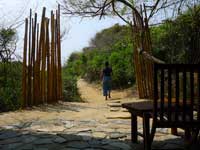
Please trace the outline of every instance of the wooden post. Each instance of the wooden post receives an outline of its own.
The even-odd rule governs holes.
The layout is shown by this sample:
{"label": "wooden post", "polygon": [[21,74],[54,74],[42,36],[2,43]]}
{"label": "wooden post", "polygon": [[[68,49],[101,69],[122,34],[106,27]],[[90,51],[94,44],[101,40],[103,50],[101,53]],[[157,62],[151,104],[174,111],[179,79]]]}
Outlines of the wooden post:
{"label": "wooden post", "polygon": [[[57,53],[58,55],[57,51],[58,51],[57,47],[58,49],[57,44],[57,17],[55,20],[55,27],[54,25],[55,30],[54,28],[55,34],[54,32],[55,37],[55,41],[54,48],[55,46],[55,51],[54,56],[55,54],[54,59],[55,59],[54,62],[55,62],[54,69],[54,73],[55,87],[56,87],[55,92],[55,102],[58,102],[58,62],[57,55],[58,57]],[[56,17],[57,15],[57,10],[56,12]]]}
{"label": "wooden post", "polygon": [[46,61],[46,50],[45,45],[46,47],[45,42],[45,32],[46,20],[44,17],[43,20],[44,23],[42,29],[43,27],[43,34],[40,36],[44,36],[41,38],[43,39],[41,44],[43,45],[41,45],[42,51],[42,61],[41,76],[41,88],[42,98],[42,102],[43,104],[46,100],[45,93],[46,92],[45,85],[45,79],[46,81],[45,75]]}
{"label": "wooden post", "polygon": [[54,80],[55,74],[55,24],[53,10],[51,13],[51,79],[52,85],[51,89],[52,97],[52,102],[55,101],[55,93],[53,91],[53,86],[55,89],[55,78]]}
{"label": "wooden post", "polygon": [[60,5],[58,5],[57,21],[57,45],[58,49],[57,47],[58,57],[58,88],[59,86],[58,91],[59,94],[58,95],[59,100],[62,100],[62,84],[61,69],[62,69],[61,66],[61,37],[60,33],[61,35],[60,30]]}
{"label": "wooden post", "polygon": [[29,41],[28,56],[28,88],[27,86],[28,90],[27,101],[28,99],[27,104],[30,108],[32,100],[32,94],[31,96],[32,90],[32,72],[31,59],[32,55],[31,57],[31,41],[32,35],[31,37],[32,26],[31,28],[32,24],[32,10],[30,9],[29,24]]}
{"label": "wooden post", "polygon": [[39,58],[40,60],[39,55],[40,52],[39,47],[39,24],[37,24],[37,35],[36,44],[37,48],[36,49],[36,57],[35,68],[34,73],[35,71],[35,88],[36,86],[35,91],[35,105],[38,105],[39,104],[38,99],[40,95],[39,93],[40,91],[40,83],[39,85],[40,78],[39,73],[40,71]]}
{"label": "wooden post", "polygon": [[36,45],[35,47],[36,42],[35,38],[36,40],[36,35],[37,21],[37,14],[35,13],[34,21],[31,22],[33,22],[32,25],[33,23],[32,28],[32,33],[33,31],[32,36],[32,61],[31,59],[33,68],[32,71],[33,69],[32,73],[33,71],[33,85],[32,96],[33,94],[32,100],[32,104],[35,105],[35,101],[36,97],[35,90],[37,88],[35,80],[35,51],[36,51],[35,49]]}
{"label": "wooden post", "polygon": [[38,60],[38,64],[37,64],[39,68],[39,88],[40,86],[39,91],[39,95],[38,100],[39,104],[43,103],[44,98],[43,95],[44,91],[43,93],[44,88],[43,90],[43,84],[42,80],[43,80],[42,66],[43,60],[42,62],[43,58],[43,54],[42,49],[43,51],[44,36],[44,26],[45,22],[44,21],[46,9],[44,6],[43,10],[41,24],[40,28],[40,32],[39,47],[39,53]]}
{"label": "wooden post", "polygon": [[22,85],[23,95],[22,106],[25,107],[27,106],[27,46],[28,30],[28,20],[26,17],[25,22],[25,29],[24,42],[24,46],[23,61],[23,72]]}

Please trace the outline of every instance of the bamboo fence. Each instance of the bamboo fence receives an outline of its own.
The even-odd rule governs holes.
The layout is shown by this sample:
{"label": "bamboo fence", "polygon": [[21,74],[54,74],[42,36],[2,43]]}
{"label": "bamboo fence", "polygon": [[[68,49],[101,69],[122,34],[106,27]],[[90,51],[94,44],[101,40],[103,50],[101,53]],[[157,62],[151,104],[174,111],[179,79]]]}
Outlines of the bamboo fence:
{"label": "bamboo fence", "polygon": [[61,39],[60,32],[60,4],[55,14],[52,10],[50,19],[45,16],[46,12],[46,7],[43,8],[42,16],[40,25],[37,21],[37,12],[33,17],[31,9],[29,18],[25,18],[25,27],[24,42],[23,65],[23,79],[22,83],[23,93],[23,99],[22,103],[23,107],[30,107],[36,105],[47,103],[53,103],[57,102],[62,99],[62,89],[61,66],[61,42],[60,37]]}
{"label": "bamboo fence", "polygon": [[133,28],[132,28],[134,44],[134,61],[136,77],[136,80],[140,98],[144,98],[153,99],[153,65],[155,61],[150,57],[145,57],[147,56],[143,54],[149,54],[147,55],[152,56],[152,46],[150,32],[148,23],[147,18],[147,16],[145,8],[145,6],[143,10],[141,6],[141,13],[137,13],[133,12]]}

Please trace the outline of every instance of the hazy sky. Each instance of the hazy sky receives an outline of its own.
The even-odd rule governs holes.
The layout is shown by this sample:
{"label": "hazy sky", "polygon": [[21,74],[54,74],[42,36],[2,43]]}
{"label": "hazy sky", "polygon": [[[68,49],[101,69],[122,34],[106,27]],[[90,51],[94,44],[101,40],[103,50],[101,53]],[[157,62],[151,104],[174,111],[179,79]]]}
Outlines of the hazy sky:
{"label": "hazy sky", "polygon": [[[62,42],[62,62],[64,62],[71,52],[80,50],[84,47],[88,46],[88,44],[91,38],[98,32],[105,28],[107,28],[115,24],[115,23],[119,23],[122,24],[122,20],[115,18],[108,18],[100,20],[99,21],[99,18],[88,19],[84,20],[86,19],[81,20],[81,18],[72,18],[70,19],[63,16],[61,18],[61,28],[63,29],[67,29],[68,33]],[[39,18],[41,15],[42,7],[47,7],[47,15],[49,15],[51,10],[55,10],[57,8],[57,4],[56,0],[0,0],[0,25],[5,27],[12,24],[16,22],[23,21],[25,17],[29,15],[29,9],[31,8],[39,13]],[[17,48],[17,54],[18,54],[22,55],[23,47],[24,25],[23,23],[23,25],[18,28],[17,27],[18,34],[18,38],[19,40]]]}

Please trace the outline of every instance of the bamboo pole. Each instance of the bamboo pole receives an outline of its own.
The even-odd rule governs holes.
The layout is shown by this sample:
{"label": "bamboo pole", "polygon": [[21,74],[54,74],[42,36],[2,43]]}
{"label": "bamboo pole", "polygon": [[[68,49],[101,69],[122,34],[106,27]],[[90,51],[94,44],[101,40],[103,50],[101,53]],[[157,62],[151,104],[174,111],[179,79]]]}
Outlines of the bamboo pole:
{"label": "bamboo pole", "polygon": [[58,53],[58,83],[59,89],[58,88],[59,97],[58,95],[59,100],[62,100],[62,83],[61,68],[62,70],[61,65],[61,37],[60,33],[61,35],[60,30],[60,5],[58,5],[57,21],[58,22],[57,25],[57,31],[58,29],[57,34],[57,41],[58,39],[57,43],[58,51],[57,49]]}
{"label": "bamboo pole", "polygon": [[35,101],[35,105],[38,105],[39,104],[38,100],[40,96],[40,82],[39,84],[40,78],[40,74],[39,76],[40,69],[40,65],[39,60],[40,60],[39,56],[40,52],[39,47],[39,24],[37,24],[37,32],[36,45],[37,49],[36,47],[36,60],[35,65],[36,63],[35,68],[35,88],[36,86],[35,90],[35,94],[36,98]]}
{"label": "bamboo pole", "polygon": [[[55,87],[56,87],[55,92],[55,102],[58,102],[58,66],[57,51],[58,51],[57,46],[57,18],[55,18],[55,27],[54,25],[55,29],[54,28],[55,34],[54,32],[55,36],[55,41],[54,48],[55,46],[55,51],[54,56],[55,54],[54,60],[55,58],[54,63],[55,61],[54,69],[54,73]],[[56,12],[56,17],[57,15],[57,10]]]}
{"label": "bamboo pole", "polygon": [[50,79],[51,81],[50,74],[50,55],[49,40],[49,19],[46,19],[46,49],[47,63],[47,102],[50,102]]}
{"label": "bamboo pole", "polygon": [[[153,63],[152,61],[148,61],[147,59],[148,65],[148,72],[147,70],[148,74],[149,88],[149,95],[150,99],[153,99],[154,98],[153,83],[153,75],[154,77],[153,72]],[[145,29],[146,33],[146,37],[145,35],[146,39],[146,48],[151,55],[152,53],[152,44],[150,32],[148,23],[147,19],[145,19],[145,23],[146,29],[145,27],[146,31]]]}
{"label": "bamboo pole", "polygon": [[140,26],[138,26],[138,22],[139,22],[137,18],[133,18],[134,22],[133,31],[133,36],[134,36],[133,38],[135,42],[134,43],[134,63],[136,75],[136,81],[139,93],[139,97],[141,98],[145,98],[145,92],[144,92],[145,90],[143,84],[143,77],[142,77],[143,75],[141,65],[140,57],[137,50],[140,46],[140,40],[139,35],[140,35],[139,31]]}
{"label": "bamboo pole", "polygon": [[44,21],[46,9],[44,6],[43,10],[41,22],[40,31],[39,47],[38,60],[38,64],[37,64],[39,68],[39,88],[40,86],[39,90],[39,94],[38,101],[39,99],[38,103],[40,104],[43,103],[44,98],[43,95],[43,84],[42,79],[43,81],[42,70],[41,72],[42,68],[42,56],[43,58],[42,53],[44,38]]}
{"label": "bamboo pole", "polygon": [[57,87],[55,85],[55,78],[54,80],[55,74],[55,23],[53,11],[51,13],[51,74],[52,72],[51,76],[52,80],[51,78],[52,84],[51,90],[52,96],[52,102],[55,101],[55,93],[53,91],[53,87]]}
{"label": "bamboo pole", "polygon": [[43,104],[46,100],[45,93],[46,90],[45,89],[45,78],[46,80],[45,75],[46,60],[46,50],[45,45],[46,47],[45,42],[45,32],[46,20],[47,19],[43,18],[44,19],[43,22],[44,22],[43,27],[43,35],[42,33],[43,38],[41,47],[42,49],[42,61],[41,76],[41,86],[42,100]]}
{"label": "bamboo pole", "polygon": [[26,17],[25,22],[25,27],[24,42],[24,46],[23,61],[23,74],[22,85],[23,95],[22,106],[25,107],[27,106],[27,46],[28,30],[28,20]]}
{"label": "bamboo pole", "polygon": [[31,81],[32,73],[31,58],[31,39],[32,23],[31,24],[32,20],[32,10],[30,9],[29,24],[29,42],[28,46],[29,44],[28,53],[28,93],[27,98],[28,102],[27,100],[27,104],[30,108],[32,99],[31,96],[32,98],[31,94],[32,90],[32,86],[31,82],[33,81]]}
{"label": "bamboo pole", "polygon": [[35,80],[35,52],[36,46],[35,47],[36,43],[36,42],[35,38],[36,40],[36,35],[37,21],[37,15],[35,12],[35,15],[34,20],[32,24],[33,24],[32,27],[32,33],[33,31],[32,36],[32,59],[33,73],[33,88],[32,93],[33,97],[32,104],[35,105],[36,94],[35,93],[36,88],[37,88]]}

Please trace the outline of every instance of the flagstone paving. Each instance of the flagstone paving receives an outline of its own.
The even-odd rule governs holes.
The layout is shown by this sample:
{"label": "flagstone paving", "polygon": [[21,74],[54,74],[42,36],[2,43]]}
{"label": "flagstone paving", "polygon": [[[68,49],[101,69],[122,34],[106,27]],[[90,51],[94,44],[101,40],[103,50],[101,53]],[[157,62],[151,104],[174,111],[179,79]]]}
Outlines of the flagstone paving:
{"label": "flagstone paving", "polygon": [[[3,150],[127,150],[131,149],[135,150],[139,149],[143,150],[142,138],[139,138],[139,143],[135,144],[130,142],[130,119],[107,119],[106,122],[104,121],[92,119],[92,120],[85,119],[81,120],[72,120],[52,119],[54,120],[39,121],[41,120],[30,122],[17,123],[1,127],[0,132],[0,149]],[[161,129],[157,131],[157,133],[154,142],[153,147],[159,149],[183,149],[183,140],[179,137],[170,135],[168,129]],[[139,127],[139,131],[142,132],[142,124],[140,119]]]}
{"label": "flagstone paving", "polygon": [[[53,131],[47,126],[46,130],[44,126],[44,122],[38,123],[38,128],[34,128],[31,123],[28,127],[23,128],[19,128],[14,125],[9,127],[9,129],[1,128],[0,137],[0,150],[32,150],[39,149],[51,150],[56,149],[60,150],[65,149],[90,150],[94,149],[107,150],[112,150],[121,149],[125,150],[132,149],[138,149],[139,146],[142,150],[142,141],[138,144],[132,144],[130,141],[130,131],[129,120],[120,120],[121,127],[115,128],[115,122],[109,120],[106,126],[97,120],[92,120],[91,122],[94,125],[87,128],[87,125],[91,123],[88,120],[86,125],[84,121],[72,121],[74,125],[73,127],[66,127],[63,121],[57,120],[53,120],[56,121],[49,126],[55,126]],[[169,139],[172,141],[164,141],[155,145],[155,147],[160,148],[164,147],[181,148],[183,144],[181,139],[177,137],[168,135],[169,134],[160,132],[159,136],[156,137],[156,139],[166,140]],[[62,132],[60,129],[62,126],[64,129]],[[57,125],[58,121],[59,123],[61,124]]]}
{"label": "flagstone paving", "polygon": [[[120,107],[120,104],[126,101],[134,101],[137,99],[119,99],[121,100],[106,101],[98,100],[94,103],[89,102],[85,103],[62,103],[59,105],[48,105],[34,108],[30,110],[26,110],[8,113],[4,113],[0,114],[0,150],[143,150],[143,139],[139,136],[139,142],[135,144],[131,143],[130,138],[131,137],[130,130],[130,114]],[[158,129],[153,144],[153,148],[158,149],[184,149],[184,144],[183,139],[177,136],[171,135],[168,129]],[[142,123],[140,118],[138,125],[138,131],[142,132]],[[199,150],[198,146],[194,146],[192,150]],[[86,88],[90,88],[88,84]]]}

